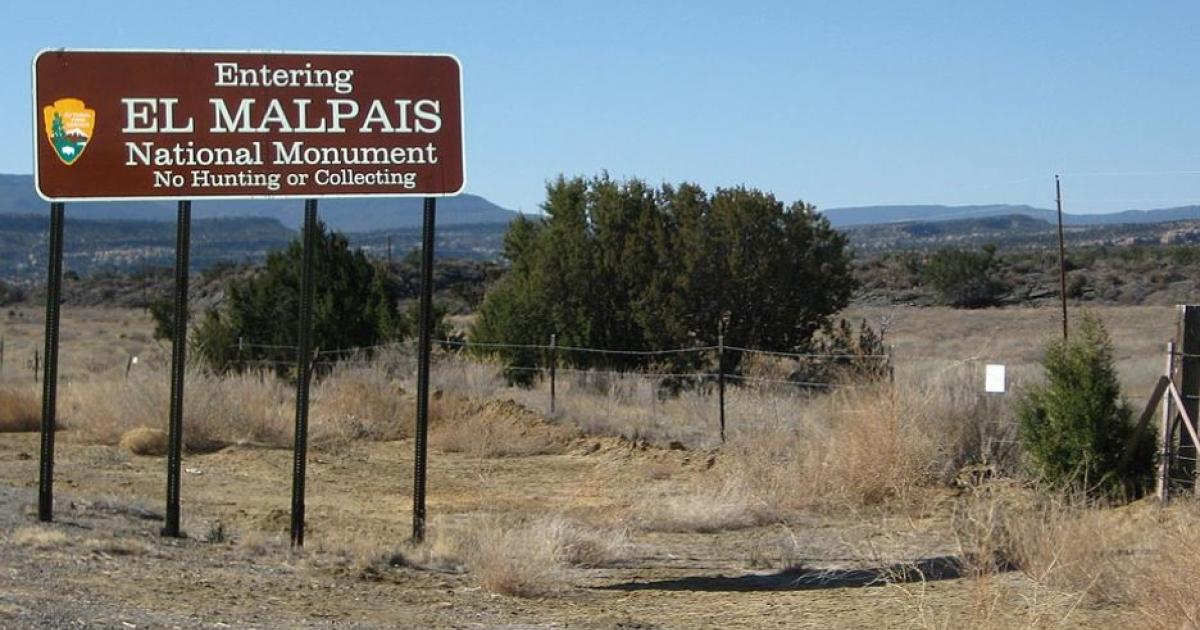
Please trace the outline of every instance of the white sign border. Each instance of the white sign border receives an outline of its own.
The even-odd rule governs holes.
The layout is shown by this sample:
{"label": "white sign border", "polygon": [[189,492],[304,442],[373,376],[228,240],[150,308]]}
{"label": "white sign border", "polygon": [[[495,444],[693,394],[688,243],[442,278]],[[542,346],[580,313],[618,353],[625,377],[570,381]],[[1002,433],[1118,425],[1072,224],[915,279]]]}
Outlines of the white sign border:
{"label": "white sign border", "polygon": [[435,57],[452,58],[458,70],[460,117],[460,138],[463,181],[457,191],[444,193],[408,193],[276,195],[271,194],[251,195],[154,196],[110,197],[49,197],[40,189],[38,151],[41,127],[34,123],[32,137],[34,189],[40,198],[49,203],[59,203],[129,201],[191,201],[198,202],[228,200],[324,199],[387,198],[433,198],[458,196],[465,190],[467,181],[466,110],[461,60],[453,53],[421,52],[383,52],[282,50],[178,49],[114,49],[92,48],[42,48],[35,53],[31,63],[32,90],[31,94],[32,110],[35,122],[39,106],[37,100],[37,63],[41,56],[50,53],[134,53],[157,54],[246,54],[334,56]]}

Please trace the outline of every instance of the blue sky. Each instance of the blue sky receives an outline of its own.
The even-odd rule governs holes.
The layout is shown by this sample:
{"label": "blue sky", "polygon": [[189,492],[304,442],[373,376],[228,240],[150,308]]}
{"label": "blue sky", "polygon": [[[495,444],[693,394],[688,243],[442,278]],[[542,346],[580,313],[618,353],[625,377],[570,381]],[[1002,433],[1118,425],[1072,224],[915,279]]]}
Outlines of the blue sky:
{"label": "blue sky", "polygon": [[1063,172],[1065,208],[1071,213],[1200,204],[1200,39],[1198,2],[521,2],[231,2],[208,0],[188,3],[114,1],[57,5],[70,14],[52,15],[49,3],[9,3],[0,28],[0,173],[31,172],[30,59],[41,48],[190,48],[450,52],[462,59],[466,102],[468,190],[511,208],[536,212],[546,181],[560,174],[635,176],[655,183],[693,181],[707,187],[745,185],[772,191],[786,201],[802,199],[819,207],[892,203],[1053,203],[1053,173]]}

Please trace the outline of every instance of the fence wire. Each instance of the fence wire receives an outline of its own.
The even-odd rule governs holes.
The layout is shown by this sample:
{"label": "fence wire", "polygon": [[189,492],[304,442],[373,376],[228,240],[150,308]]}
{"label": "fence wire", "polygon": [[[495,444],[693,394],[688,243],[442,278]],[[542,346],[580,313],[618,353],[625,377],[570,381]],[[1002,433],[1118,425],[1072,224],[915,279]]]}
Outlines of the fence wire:
{"label": "fence wire", "polygon": [[[823,389],[854,388],[853,384],[817,381],[798,378],[774,378],[719,371],[661,372],[652,370],[585,368],[556,364],[560,361],[559,353],[652,357],[702,353],[717,353],[717,363],[722,365],[721,352],[786,359],[794,361],[847,362],[878,361],[881,368],[889,371],[893,369],[893,354],[863,354],[805,353],[756,349],[737,346],[717,346],[711,345],[651,350],[616,349],[566,345],[489,342],[477,342],[459,339],[433,339],[432,343],[444,349],[534,350],[546,353],[545,365],[508,365],[501,368],[504,372],[548,375],[552,372],[567,374],[590,374],[652,379],[683,379],[706,382],[722,379],[741,384],[778,385]],[[313,366],[331,367],[341,360],[358,357],[366,358],[379,351],[409,351],[411,342],[395,342],[368,346],[320,350],[314,353]],[[226,368],[241,366],[287,370],[296,365],[296,360],[259,358],[229,359]],[[286,351],[296,355],[297,346],[253,343],[240,338],[236,346],[239,352],[250,350]]]}

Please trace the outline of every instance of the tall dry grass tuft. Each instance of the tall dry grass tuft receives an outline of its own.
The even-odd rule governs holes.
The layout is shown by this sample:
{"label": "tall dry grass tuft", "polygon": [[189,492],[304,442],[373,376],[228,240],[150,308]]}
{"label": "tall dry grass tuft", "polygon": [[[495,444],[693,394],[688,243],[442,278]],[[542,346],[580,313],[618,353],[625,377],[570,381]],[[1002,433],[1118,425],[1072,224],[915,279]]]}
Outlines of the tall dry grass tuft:
{"label": "tall dry grass tuft", "polygon": [[[284,383],[270,377],[251,374],[216,375],[194,368],[187,371],[185,387],[184,447],[191,452],[205,452],[231,443],[252,443],[270,446],[285,446],[291,443],[293,393]],[[160,374],[134,372],[126,379],[71,383],[65,388],[62,415],[66,425],[98,443],[114,445],[128,432],[139,427],[165,428],[170,393],[168,380]]]}
{"label": "tall dry grass tuft", "polygon": [[559,516],[539,516],[516,522],[506,522],[497,516],[475,520],[471,524],[439,534],[442,558],[462,557],[468,571],[488,592],[519,597],[542,597],[558,594],[567,589],[572,566],[591,567],[609,566],[623,560],[628,551],[628,543],[624,532],[590,527],[576,521]]}
{"label": "tall dry grass tuft", "polygon": [[[958,603],[933,595],[929,583],[893,584],[913,609],[914,626],[928,628],[1044,628],[1073,627],[1103,609],[1115,618],[1129,619],[1130,603],[1136,601],[1138,591],[1162,593],[1147,576],[1160,567],[1153,525],[1155,506],[1141,502],[1115,508],[1089,504],[1081,493],[1045,493],[1010,479],[992,480],[969,489],[956,506],[951,520],[959,549],[957,555],[969,597]],[[1184,618],[1168,614],[1155,626],[1166,628],[1192,627]],[[1156,600],[1147,607],[1158,616],[1170,607]],[[1147,627],[1130,619],[1130,627]],[[1164,576],[1168,586],[1177,576]],[[1178,591],[1190,591],[1186,584]]]}
{"label": "tall dry grass tuft", "polygon": [[0,433],[13,432],[31,432],[40,430],[41,414],[40,395],[34,386],[5,386],[0,388]]}
{"label": "tall dry grass tuft", "polygon": [[382,441],[400,439],[412,435],[414,405],[397,379],[392,376],[382,362],[340,364],[328,375],[314,384],[312,404],[311,439],[315,448],[330,448],[356,440]]}
{"label": "tall dry grass tuft", "polygon": [[1090,503],[1082,493],[1043,493],[1007,480],[984,484],[973,489],[955,511],[953,522],[960,548],[960,555],[970,575],[980,579],[1009,570],[1017,570],[1043,590],[1072,598],[1077,603],[1125,605],[1135,600],[1140,589],[1158,569],[1161,537],[1154,536],[1157,507],[1145,501],[1117,507],[1108,507]]}
{"label": "tall dry grass tuft", "polygon": [[1133,539],[1127,541],[1124,547],[1133,550],[1119,560],[1126,566],[1124,573],[1124,592],[1146,627],[1168,629],[1200,627],[1200,597],[1197,597],[1195,585],[1200,581],[1200,530],[1195,526],[1200,519],[1200,503],[1190,499],[1180,500],[1166,510],[1150,510]]}
{"label": "tall dry grass tuft", "polygon": [[717,465],[687,495],[670,497],[654,497],[642,500],[645,515],[639,525],[651,529],[709,531],[787,521],[803,511],[815,509],[842,511],[876,506],[922,507],[933,489],[954,482],[963,468],[970,467],[984,477],[1014,467],[1016,453],[1008,432],[1014,429],[1004,406],[942,383],[928,384],[882,384],[844,389],[802,401],[785,401],[777,397],[760,396],[760,410],[744,428],[731,432],[731,440],[720,452]]}
{"label": "tall dry grass tuft", "polygon": [[947,422],[931,406],[925,392],[909,389],[873,387],[834,393],[829,403],[829,415],[824,425],[810,427],[808,438],[796,444],[800,454],[794,464],[795,481],[790,488],[791,499],[807,503],[846,503],[858,506],[876,505],[889,501],[912,501],[917,493],[942,478],[948,459],[943,444]]}

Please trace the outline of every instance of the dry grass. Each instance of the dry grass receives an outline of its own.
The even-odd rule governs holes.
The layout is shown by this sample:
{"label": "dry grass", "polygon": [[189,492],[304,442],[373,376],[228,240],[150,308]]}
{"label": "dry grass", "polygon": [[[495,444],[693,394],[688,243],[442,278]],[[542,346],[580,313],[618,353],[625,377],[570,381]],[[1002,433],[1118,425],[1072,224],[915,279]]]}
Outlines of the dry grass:
{"label": "dry grass", "polygon": [[[719,445],[718,398],[710,391],[684,391],[679,396],[660,398],[656,379],[634,374],[629,375],[582,372],[560,377],[558,384],[554,420],[561,424],[575,427],[586,434],[622,437],[634,442],[645,441],[665,446],[672,442],[679,442],[691,448],[707,448]],[[529,389],[514,389],[503,393],[528,408],[548,411],[549,383],[542,382]],[[730,417],[741,420],[749,416],[738,411],[737,393],[731,391],[728,400]]]}
{"label": "dry grass", "polygon": [[317,568],[350,571],[362,577],[372,577],[388,566],[399,566],[391,559],[404,557],[398,553],[392,553],[393,547],[373,538],[357,536],[338,536],[333,538],[321,538],[311,543],[301,551],[297,551],[303,564]]}
{"label": "dry grass", "polygon": [[772,406],[775,401],[764,395],[759,399],[763,406],[752,429],[738,430],[720,453],[717,465],[696,482],[694,489],[685,495],[643,497],[638,526],[653,530],[702,532],[786,522],[811,509],[846,511],[865,507],[924,508],[932,488],[948,485],[965,466],[997,473],[1015,467],[1015,451],[1011,445],[1013,425],[996,404],[963,388],[959,379],[928,385],[882,385],[843,390],[791,406]]}
{"label": "dry grass", "polygon": [[[291,444],[294,422],[294,390],[291,385],[268,374],[253,373],[216,375],[198,368],[188,369],[185,386],[184,447],[191,452],[208,452],[230,444],[252,444],[283,448]],[[345,363],[313,384],[309,428],[312,447],[324,450],[340,449],[360,440],[380,441],[407,438],[412,434],[415,400],[407,394],[392,357],[384,356],[375,360]],[[163,374],[146,371],[69,384],[64,391],[61,415],[69,427],[77,430],[89,441],[114,446],[133,430],[142,438],[165,428],[170,386]],[[442,428],[432,436],[449,450],[482,450],[485,456],[521,455],[560,451],[568,431],[547,426],[529,412],[513,413],[508,402],[474,407],[470,413],[461,412],[465,404],[460,397],[437,395],[431,403],[431,426]],[[480,370],[458,370],[472,379],[479,377]],[[469,382],[462,389],[473,389]]]}
{"label": "dry grass", "polygon": [[151,456],[163,456],[167,454],[168,436],[164,431],[142,427],[137,427],[123,434],[118,445],[136,455]]}
{"label": "dry grass", "polygon": [[[275,379],[252,374],[217,376],[199,369],[189,369],[185,385],[184,448],[192,452],[207,452],[229,443],[254,443],[275,446],[289,446],[291,439],[293,393],[284,383]],[[91,441],[103,444],[117,444],[128,431],[141,427],[165,429],[170,392],[168,380],[163,374],[132,373],[128,379],[71,383],[65,388],[61,414],[67,427],[78,430]]]}
{"label": "dry grass", "polygon": [[382,441],[400,439],[412,435],[414,404],[411,398],[406,397],[404,387],[379,363],[349,363],[337,366],[331,374],[314,383],[310,421],[310,439],[316,448],[331,448],[356,440]]}
{"label": "dry grass", "polygon": [[636,526],[645,530],[709,532],[791,522],[812,511],[856,512],[864,508],[925,511],[942,488],[957,480],[963,468],[985,478],[1015,469],[1014,425],[1005,407],[972,391],[958,375],[951,374],[936,383],[923,385],[882,385],[841,390],[831,395],[796,400],[752,392],[741,392],[744,406],[756,395],[759,409],[751,426],[732,432],[730,443],[718,453],[717,465],[694,481],[690,491],[665,495],[652,491],[633,500]]}
{"label": "dry grass", "polygon": [[[886,307],[858,306],[850,308],[842,316],[854,319],[864,318],[869,322],[888,321],[888,341],[896,346],[898,379],[924,380],[968,364],[978,369],[975,386],[982,387],[982,363],[1002,363],[1018,375],[1036,366],[1047,343],[1061,334],[1061,313],[1053,304],[1043,307],[1014,307],[968,310],[945,307]],[[1123,388],[1136,407],[1148,395],[1161,372],[1166,343],[1174,335],[1178,320],[1176,308],[1169,306],[1093,306],[1086,309],[1100,318],[1112,336],[1117,367]],[[1072,307],[1070,316],[1074,322],[1078,317],[1078,308]]]}
{"label": "dry grass", "polygon": [[506,527],[495,520],[479,526],[473,533],[467,552],[467,560],[470,570],[485,590],[495,593],[520,597],[535,597],[552,595],[562,590],[566,579],[562,547],[554,537],[530,527]]}
{"label": "dry grass", "polygon": [[162,555],[157,547],[147,542],[126,537],[121,538],[88,539],[83,542],[83,547],[93,553],[103,556],[141,556],[158,557]]}
{"label": "dry grass", "polygon": [[234,537],[237,547],[245,553],[252,557],[258,557],[263,555],[273,548],[279,547],[282,543],[279,537],[273,537],[260,530],[248,530]]}
{"label": "dry grass", "polygon": [[795,532],[788,527],[780,526],[780,531],[770,535],[757,538],[750,547],[748,561],[750,567],[760,569],[773,569],[781,571],[798,571],[803,569],[801,546]]}
{"label": "dry grass", "polygon": [[1194,525],[1200,514],[1200,504],[1188,499],[1164,510],[1152,498],[1116,508],[1091,505],[1074,496],[1040,494],[1010,484],[990,484],[977,489],[954,518],[965,558],[976,579],[987,580],[1008,568],[1020,571],[1041,592],[1070,602],[1070,606],[1109,606],[1137,611],[1141,627],[1168,628],[1200,628],[1200,603],[1195,596],[1194,585],[1200,577],[1200,534]]}
{"label": "dry grass", "polygon": [[16,529],[11,535],[10,540],[15,544],[41,551],[54,549],[68,544],[69,538],[65,533],[56,529],[34,526],[26,526]]}
{"label": "dry grass", "polygon": [[1154,516],[1152,526],[1144,530],[1133,546],[1137,551],[1124,561],[1129,563],[1125,591],[1147,627],[1167,629],[1200,627],[1200,598],[1196,597],[1195,586],[1200,578],[1200,532],[1195,525],[1200,517],[1200,505],[1192,500],[1186,500]]}
{"label": "dry grass", "polygon": [[537,516],[509,521],[496,514],[473,515],[454,524],[430,526],[428,540],[422,545],[397,547],[393,544],[368,537],[337,537],[317,539],[302,554],[302,561],[314,567],[352,572],[362,579],[377,580],[389,570],[409,567],[446,573],[467,573],[484,589],[492,593],[521,597],[541,597],[559,594],[568,589],[572,567],[608,567],[623,560],[630,547],[624,530],[595,528],[561,516]]}
{"label": "dry grass", "polygon": [[441,531],[435,537],[430,554],[444,563],[449,559],[461,559],[469,573],[488,592],[519,597],[541,597],[559,594],[568,588],[572,566],[587,567],[611,566],[622,561],[628,552],[629,544],[624,531],[591,527],[574,520],[558,516],[533,517],[515,522],[506,522],[497,516],[487,516],[460,527]]}
{"label": "dry grass", "polygon": [[735,471],[722,475],[721,479],[698,484],[691,492],[672,496],[645,496],[635,502],[633,525],[649,531],[708,533],[752,527],[787,520],[786,507],[772,502],[780,493],[778,488],[769,486],[774,480],[752,479],[745,473]]}
{"label": "dry grass", "polygon": [[5,386],[0,388],[0,433],[15,432],[30,432],[40,430],[41,416],[41,400],[40,395],[35,386]]}
{"label": "dry grass", "polygon": [[544,536],[556,542],[560,549],[561,558],[569,565],[584,567],[603,567],[621,564],[629,554],[631,545],[627,533],[622,529],[600,528],[586,525],[578,521],[558,516],[542,518],[534,523],[531,534]]}
{"label": "dry grass", "polygon": [[[1135,590],[1148,583],[1140,559],[1148,546],[1154,547],[1149,520],[1153,520],[1154,506],[1143,502],[1117,508],[1090,505],[1078,495],[1044,493],[1010,480],[994,480],[969,489],[955,507],[952,520],[968,598],[949,604],[931,592],[932,583],[893,583],[892,588],[900,592],[906,605],[911,607],[915,626],[925,628],[985,627],[990,628],[1046,628],[1073,627],[1097,611],[1104,611],[1114,619],[1129,618]],[[1175,620],[1159,627],[1193,627]],[[1130,627],[1144,627],[1141,621],[1133,620]]]}

